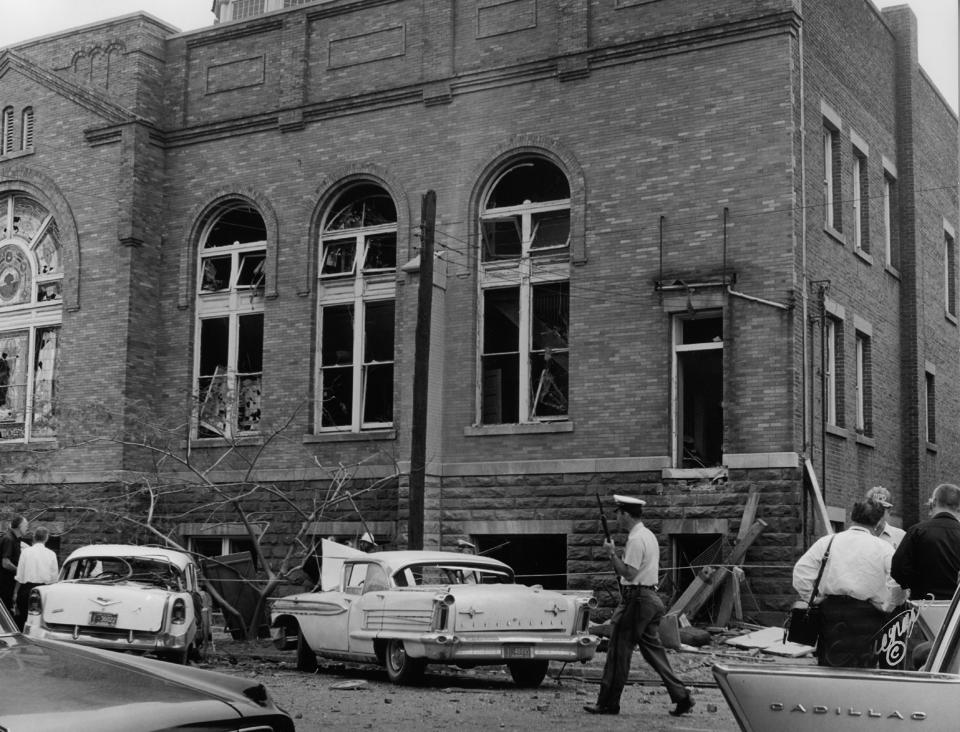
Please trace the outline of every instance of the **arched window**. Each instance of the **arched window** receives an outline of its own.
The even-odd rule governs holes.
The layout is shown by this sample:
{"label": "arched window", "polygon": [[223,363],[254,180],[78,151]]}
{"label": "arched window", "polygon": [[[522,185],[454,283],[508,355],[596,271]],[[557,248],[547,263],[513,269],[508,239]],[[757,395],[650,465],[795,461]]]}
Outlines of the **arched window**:
{"label": "arched window", "polygon": [[358,431],[390,427],[393,423],[394,381],[394,338],[397,244],[397,216],[395,204],[389,194],[379,185],[363,182],[348,187],[337,196],[325,216],[320,239],[319,276],[318,396],[316,403],[315,423],[319,430]]}
{"label": "arched window", "polygon": [[7,106],[0,114],[0,155],[10,155],[14,150],[13,146],[14,140],[14,111],[12,106]]}
{"label": "arched window", "polygon": [[555,164],[541,157],[525,157],[513,161],[494,178],[482,200],[479,216],[482,249],[479,264],[481,354],[480,359],[478,414],[480,424],[517,423],[567,418],[569,358],[568,339],[569,318],[570,188],[566,176]]}
{"label": "arched window", "polygon": [[255,209],[242,202],[233,202],[218,209],[205,228],[198,255],[196,347],[195,351],[196,437],[233,437],[258,432],[261,420],[264,306],[263,290],[267,235],[263,218]]}
{"label": "arched window", "polygon": [[27,441],[55,437],[56,406],[60,325],[62,321],[62,286],[63,274],[60,238],[55,219],[42,204],[20,193],[0,195],[0,441]]}
{"label": "arched window", "polygon": [[31,149],[34,144],[34,115],[32,107],[27,107],[22,111],[21,132],[21,149],[26,150]]}

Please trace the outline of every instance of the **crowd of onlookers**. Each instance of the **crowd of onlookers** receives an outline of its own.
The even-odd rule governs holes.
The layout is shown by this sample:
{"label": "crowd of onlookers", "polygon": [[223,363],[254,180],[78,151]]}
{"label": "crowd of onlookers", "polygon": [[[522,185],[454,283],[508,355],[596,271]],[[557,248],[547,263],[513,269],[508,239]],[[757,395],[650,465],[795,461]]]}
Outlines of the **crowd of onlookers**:
{"label": "crowd of onlookers", "polygon": [[[820,635],[816,645],[818,664],[826,666],[871,667],[883,664],[877,640],[890,623],[906,613],[914,612],[916,603],[928,600],[950,600],[956,589],[960,572],[960,488],[952,484],[939,484],[928,501],[930,516],[905,531],[888,523],[893,504],[888,490],[876,486],[851,507],[851,526],[842,532],[821,537],[803,554],[794,567],[793,584],[802,601],[816,607],[819,615]],[[928,645],[920,642],[912,651],[912,665],[919,664]]]}
{"label": "crowd of onlookers", "polygon": [[33,531],[32,544],[26,546],[22,538],[28,535],[29,523],[25,516],[20,515],[13,518],[9,529],[0,538],[0,601],[11,613],[19,629],[23,629],[27,615],[30,594],[33,588],[39,585],[52,583],[57,579],[59,570],[56,554],[45,546],[49,536],[48,528],[40,526]]}

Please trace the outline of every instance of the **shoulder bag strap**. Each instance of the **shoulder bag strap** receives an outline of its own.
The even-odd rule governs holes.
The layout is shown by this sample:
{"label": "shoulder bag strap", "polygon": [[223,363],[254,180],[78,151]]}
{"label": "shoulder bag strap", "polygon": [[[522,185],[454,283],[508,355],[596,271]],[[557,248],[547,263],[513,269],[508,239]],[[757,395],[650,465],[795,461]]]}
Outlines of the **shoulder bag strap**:
{"label": "shoulder bag strap", "polygon": [[815,598],[817,594],[820,582],[825,569],[826,564],[829,557],[832,544],[836,534],[833,534],[828,543],[826,551],[821,561],[820,567],[812,589],[808,605],[812,607]]}

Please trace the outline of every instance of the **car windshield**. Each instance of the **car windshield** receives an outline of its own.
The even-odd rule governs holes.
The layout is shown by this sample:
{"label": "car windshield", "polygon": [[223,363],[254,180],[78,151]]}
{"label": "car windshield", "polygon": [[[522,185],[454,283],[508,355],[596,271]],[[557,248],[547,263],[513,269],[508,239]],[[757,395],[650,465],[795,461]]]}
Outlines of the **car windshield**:
{"label": "car windshield", "polygon": [[398,587],[461,584],[513,584],[513,576],[511,571],[505,568],[464,564],[445,563],[422,563],[408,566],[394,573],[394,582]]}
{"label": "car windshield", "polygon": [[98,557],[80,557],[66,563],[61,573],[61,579],[72,580],[82,583],[110,584],[129,583],[145,584],[175,591],[184,591],[184,579],[180,569],[161,557],[142,557],[100,556]]}

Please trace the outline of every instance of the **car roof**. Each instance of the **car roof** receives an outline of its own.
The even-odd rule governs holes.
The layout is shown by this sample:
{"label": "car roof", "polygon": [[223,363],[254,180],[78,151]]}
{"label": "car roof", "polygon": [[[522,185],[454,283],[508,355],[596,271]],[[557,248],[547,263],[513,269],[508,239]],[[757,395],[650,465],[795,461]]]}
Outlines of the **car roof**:
{"label": "car roof", "polygon": [[513,571],[505,563],[489,557],[457,552],[418,550],[394,550],[388,551],[372,552],[362,556],[352,556],[345,559],[345,561],[361,561],[365,558],[380,560],[394,570],[404,566],[419,563],[436,563],[441,562],[455,564],[466,564],[474,566],[478,565],[502,570]]}
{"label": "car roof", "polygon": [[77,558],[86,557],[140,557],[145,558],[149,557],[158,558],[168,561],[182,568],[192,562],[190,556],[185,553],[161,547],[117,544],[99,544],[86,546],[77,549],[68,556],[67,562]]}

